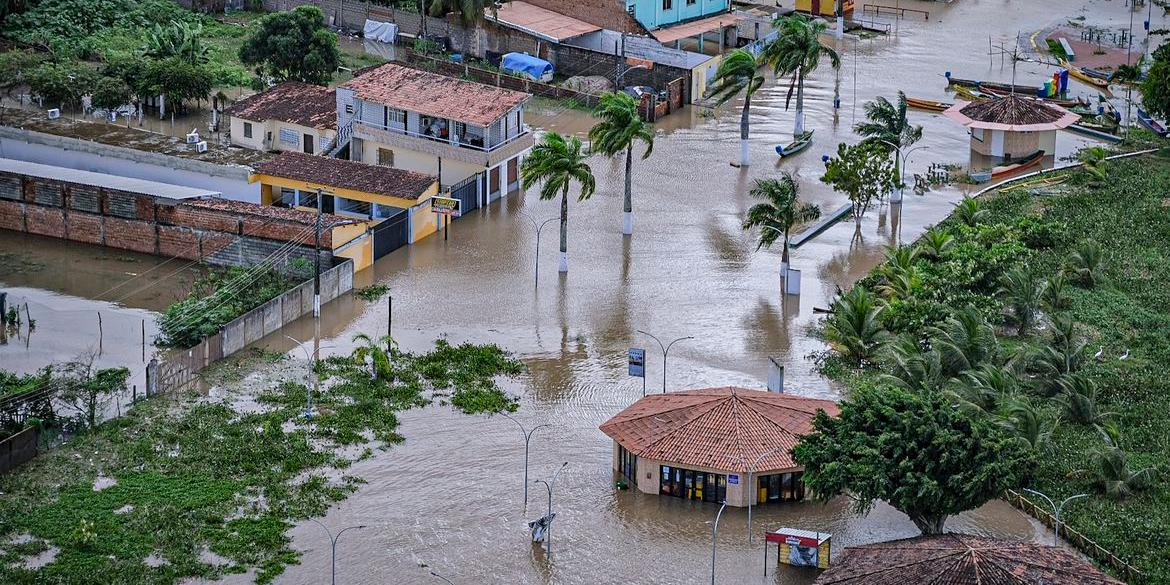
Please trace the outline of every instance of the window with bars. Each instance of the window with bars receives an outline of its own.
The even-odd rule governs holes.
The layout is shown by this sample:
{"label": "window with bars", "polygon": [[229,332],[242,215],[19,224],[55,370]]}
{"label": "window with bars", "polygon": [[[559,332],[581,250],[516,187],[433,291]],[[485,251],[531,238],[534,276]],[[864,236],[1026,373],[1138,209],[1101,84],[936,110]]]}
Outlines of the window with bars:
{"label": "window with bars", "polygon": [[281,143],[296,146],[299,142],[299,134],[296,130],[281,128],[279,131],[279,140]]}
{"label": "window with bars", "polygon": [[245,138],[253,138],[253,125],[249,122],[245,122],[243,125],[243,134]]}
{"label": "window with bars", "polygon": [[665,10],[671,10],[672,8],[672,0],[662,0],[662,9]]}
{"label": "window with bars", "polygon": [[377,164],[381,166],[394,167],[394,154],[393,150],[384,148],[378,148],[377,153]]}

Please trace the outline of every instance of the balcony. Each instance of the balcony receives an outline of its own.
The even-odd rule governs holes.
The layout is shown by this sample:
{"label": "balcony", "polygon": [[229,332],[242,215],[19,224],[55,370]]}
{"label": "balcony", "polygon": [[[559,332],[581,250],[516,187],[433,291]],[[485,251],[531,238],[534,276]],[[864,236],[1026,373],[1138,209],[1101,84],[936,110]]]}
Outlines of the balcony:
{"label": "balcony", "polygon": [[353,137],[381,144],[391,148],[400,148],[464,162],[485,167],[491,167],[509,159],[533,146],[534,142],[533,132],[526,125],[521,133],[498,144],[488,147],[483,146],[483,138],[475,136],[460,137],[458,142],[448,138],[422,134],[397,128],[389,128],[355,119],[353,125]]}

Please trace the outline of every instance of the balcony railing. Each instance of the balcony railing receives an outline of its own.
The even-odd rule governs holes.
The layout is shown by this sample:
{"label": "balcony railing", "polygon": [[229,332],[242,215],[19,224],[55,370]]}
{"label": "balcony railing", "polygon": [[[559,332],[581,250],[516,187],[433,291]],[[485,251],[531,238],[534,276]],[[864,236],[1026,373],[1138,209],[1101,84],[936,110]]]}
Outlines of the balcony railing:
{"label": "balcony railing", "polygon": [[524,125],[521,132],[512,137],[490,146],[485,146],[485,137],[473,134],[469,135],[457,136],[454,139],[410,130],[394,126],[387,126],[362,120],[354,121],[367,127],[411,137],[419,138],[483,152],[491,152],[501,148],[531,132],[529,125]]}
{"label": "balcony railing", "polygon": [[355,119],[353,127],[353,137],[365,140],[370,140],[392,148],[397,147],[447,158],[451,158],[478,165],[493,166],[531,147],[534,143],[534,133],[526,125],[523,132],[509,139],[487,148],[468,143],[462,140],[458,142],[448,139],[427,135],[392,127],[388,129],[380,124],[373,124]]}

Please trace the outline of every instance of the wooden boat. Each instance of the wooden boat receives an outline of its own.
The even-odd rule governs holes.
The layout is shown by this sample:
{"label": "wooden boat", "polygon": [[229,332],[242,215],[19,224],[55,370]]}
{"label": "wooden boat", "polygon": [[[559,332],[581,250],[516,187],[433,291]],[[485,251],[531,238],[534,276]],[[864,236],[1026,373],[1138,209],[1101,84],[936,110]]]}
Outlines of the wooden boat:
{"label": "wooden boat", "polygon": [[1080,71],[1089,76],[1107,81],[1111,81],[1113,77],[1114,73],[1085,67],[1080,69]]}
{"label": "wooden boat", "polygon": [[1105,79],[1098,78],[1085,73],[1078,68],[1073,66],[1066,61],[1062,60],[1062,66],[1066,68],[1071,76],[1083,82],[1099,88],[1108,91],[1109,81]]}
{"label": "wooden boat", "polygon": [[974,80],[951,77],[947,77],[948,84],[975,88],[982,91],[987,89],[1019,93],[1023,94],[1036,95],[1040,92],[1041,88],[1037,86],[1033,86],[995,82]]}
{"label": "wooden boat", "polygon": [[798,136],[794,137],[793,141],[785,145],[778,145],[774,148],[780,157],[792,156],[806,149],[812,143],[813,131],[810,130]]}
{"label": "wooden boat", "polygon": [[1137,111],[1137,119],[1140,124],[1159,136],[1165,136],[1167,132],[1166,128],[1160,123],[1154,119],[1143,109],[1139,108]]}
{"label": "wooden boat", "polygon": [[1074,124],[1066,128],[1069,131],[1113,143],[1121,142],[1123,138],[1114,134],[1105,131],[1101,129],[1091,127],[1078,124]]}
{"label": "wooden boat", "polygon": [[918,109],[930,111],[941,112],[951,107],[954,104],[946,102],[908,97],[906,99],[908,107]]}
{"label": "wooden boat", "polygon": [[1008,164],[996,166],[991,169],[991,176],[993,180],[1008,175],[1013,174],[1039,164],[1043,158],[1045,153],[1042,149],[1035,152]]}

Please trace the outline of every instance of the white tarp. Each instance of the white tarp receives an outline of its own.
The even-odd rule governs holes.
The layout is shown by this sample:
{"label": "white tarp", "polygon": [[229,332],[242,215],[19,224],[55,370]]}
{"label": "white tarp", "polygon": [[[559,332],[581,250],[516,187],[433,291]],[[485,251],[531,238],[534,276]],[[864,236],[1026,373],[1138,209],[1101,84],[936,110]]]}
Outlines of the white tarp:
{"label": "white tarp", "polygon": [[398,25],[394,23],[388,23],[366,19],[363,31],[365,39],[383,42],[392,44],[396,42],[396,38],[398,31]]}

